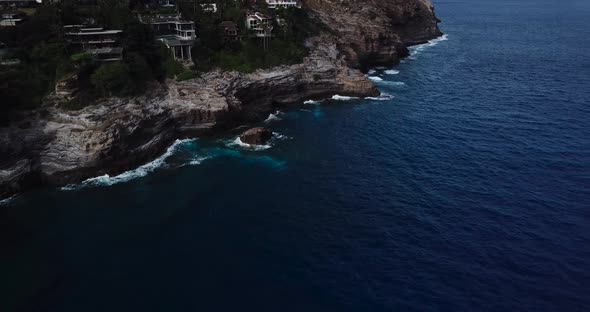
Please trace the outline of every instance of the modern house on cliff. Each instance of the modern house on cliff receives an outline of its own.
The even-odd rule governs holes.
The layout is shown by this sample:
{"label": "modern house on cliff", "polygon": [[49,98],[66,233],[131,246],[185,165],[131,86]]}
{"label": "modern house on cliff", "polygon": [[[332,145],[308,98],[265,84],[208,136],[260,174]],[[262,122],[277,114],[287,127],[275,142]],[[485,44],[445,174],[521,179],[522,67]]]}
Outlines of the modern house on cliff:
{"label": "modern house on cliff", "polygon": [[64,25],[65,37],[69,44],[75,48],[77,48],[81,51],[85,51],[91,54],[95,60],[103,62],[122,60],[123,49],[120,45],[120,41],[123,31],[121,30],[106,30],[101,27],[89,27],[82,25]]}
{"label": "modern house on cliff", "polygon": [[263,38],[272,36],[272,28],[273,30],[272,21],[272,17],[259,12],[246,12],[246,27],[250,32],[250,37],[256,37]]}
{"label": "modern house on cliff", "polygon": [[179,14],[158,14],[156,17],[143,22],[150,24],[156,35],[156,39],[164,43],[171,52],[174,59],[191,60],[191,49],[196,38],[195,26],[194,22],[182,20]]}

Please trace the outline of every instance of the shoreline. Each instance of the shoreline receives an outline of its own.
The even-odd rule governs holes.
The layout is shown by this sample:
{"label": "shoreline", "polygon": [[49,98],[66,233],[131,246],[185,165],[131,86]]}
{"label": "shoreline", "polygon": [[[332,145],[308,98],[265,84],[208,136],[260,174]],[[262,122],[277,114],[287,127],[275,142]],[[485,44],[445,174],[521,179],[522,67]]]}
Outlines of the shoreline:
{"label": "shoreline", "polygon": [[[276,111],[275,107],[268,113],[264,112],[258,115],[258,118],[235,123],[231,126],[227,125],[217,127],[203,128],[201,132],[188,129],[183,129],[186,131],[180,131],[164,140],[158,146],[153,146],[149,152],[124,166],[117,166],[97,168],[84,172],[74,179],[64,180],[60,183],[35,183],[31,188],[25,188],[20,192],[5,192],[0,200],[0,206],[10,203],[22,193],[30,189],[51,185],[67,190],[66,188],[76,189],[85,184],[92,186],[93,182],[105,178],[121,180],[121,182],[126,182],[134,178],[126,179],[125,175],[129,173],[147,168],[153,163],[167,158],[168,151],[175,146],[177,142],[192,140],[205,137],[215,137],[239,128],[243,128],[256,123],[262,122],[267,119]],[[346,98],[355,99],[359,99],[378,100],[383,95],[380,91],[378,95],[373,94],[359,93],[352,92],[348,93],[331,90],[328,92],[324,92],[322,96],[317,93],[307,97],[303,96],[296,101],[292,101],[281,108],[305,107],[305,105],[310,105],[311,101],[318,103],[327,100],[346,101]],[[446,36],[446,34],[432,39],[422,44],[414,46],[427,45]],[[363,74],[364,79],[370,82],[371,86],[377,90],[372,81],[370,81],[368,74]],[[140,175],[139,178],[148,175],[152,170],[146,170],[145,174]],[[398,65],[396,64],[390,64],[387,68]],[[274,72],[275,68],[265,72]],[[371,68],[374,69],[384,66],[376,66]],[[193,83],[193,81],[188,81],[188,83]],[[119,183],[118,181],[111,184]],[[176,86],[172,83],[172,87]]]}
{"label": "shoreline", "polygon": [[[335,2],[310,0],[305,9],[316,19],[328,27],[327,31],[306,41],[310,53],[300,64],[280,66],[247,74],[234,72],[215,71],[204,73],[198,78],[181,82],[168,81],[164,84],[155,84],[144,94],[130,98],[108,98],[76,111],[69,111],[50,105],[23,114],[23,119],[0,128],[0,150],[4,156],[0,161],[0,199],[43,186],[61,186],[75,184],[100,176],[116,176],[127,171],[136,169],[157,159],[179,138],[195,138],[215,136],[241,126],[263,121],[273,112],[286,107],[301,107],[308,101],[330,98],[352,97],[380,99],[381,93],[363,69],[398,65],[402,58],[410,57],[409,44],[427,42],[442,36],[432,5],[425,0],[408,0],[409,5],[369,0],[359,3],[351,3],[352,7],[344,10]],[[367,6],[375,8],[379,13],[369,14],[364,10]],[[58,103],[59,95],[52,97]]]}

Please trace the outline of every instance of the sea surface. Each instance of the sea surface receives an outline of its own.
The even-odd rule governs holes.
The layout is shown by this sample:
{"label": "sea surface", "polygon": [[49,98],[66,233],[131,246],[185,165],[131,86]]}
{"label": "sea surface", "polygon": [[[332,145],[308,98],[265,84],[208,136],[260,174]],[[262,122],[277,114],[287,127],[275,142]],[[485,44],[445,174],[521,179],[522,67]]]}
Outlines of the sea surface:
{"label": "sea surface", "polygon": [[590,1],[582,0],[440,0],[434,2],[445,37],[411,49],[413,54],[398,66],[371,70],[371,78],[384,94],[380,98],[354,99],[339,96],[272,115],[264,124],[276,133],[269,146],[251,150],[235,141],[239,131],[207,140],[179,140],[159,159],[116,177],[98,177],[79,185],[38,190],[3,202],[0,208],[0,311],[411,311],[590,311]]}

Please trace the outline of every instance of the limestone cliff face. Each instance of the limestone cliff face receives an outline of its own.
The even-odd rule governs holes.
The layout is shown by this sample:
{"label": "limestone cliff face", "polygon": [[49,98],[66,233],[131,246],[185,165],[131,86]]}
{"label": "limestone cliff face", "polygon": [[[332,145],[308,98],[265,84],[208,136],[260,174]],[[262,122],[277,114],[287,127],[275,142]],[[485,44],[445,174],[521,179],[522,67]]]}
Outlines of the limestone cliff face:
{"label": "limestone cliff face", "polygon": [[347,55],[347,60],[351,66],[363,68],[378,65],[386,65],[398,62],[400,58],[407,56],[407,46],[425,42],[441,35],[437,25],[439,21],[434,14],[434,9],[429,0],[306,0],[305,5],[307,10],[327,27],[335,37],[340,49]]}

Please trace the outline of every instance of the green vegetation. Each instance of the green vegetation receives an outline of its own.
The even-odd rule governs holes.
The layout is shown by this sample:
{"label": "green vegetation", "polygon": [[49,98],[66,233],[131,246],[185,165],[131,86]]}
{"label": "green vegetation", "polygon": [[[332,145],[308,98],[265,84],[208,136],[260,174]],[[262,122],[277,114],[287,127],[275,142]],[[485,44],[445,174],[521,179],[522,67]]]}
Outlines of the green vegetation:
{"label": "green vegetation", "polygon": [[127,65],[119,62],[102,65],[91,76],[91,81],[94,87],[104,95],[116,95],[128,93],[132,87],[130,84],[130,71]]}
{"label": "green vegetation", "polygon": [[[195,78],[195,73],[172,58],[169,51],[156,40],[150,26],[139,22],[136,18],[137,14],[153,15],[157,13],[174,13],[174,9],[153,7],[154,1],[148,0],[97,0],[95,4],[73,0],[64,0],[54,3],[41,5],[27,12],[30,16],[28,21],[16,27],[0,27],[0,41],[10,49],[4,53],[3,59],[19,59],[21,64],[0,67],[0,119],[5,118],[11,111],[34,108],[40,106],[45,96],[55,89],[56,82],[66,78],[74,77],[79,88],[74,99],[63,106],[77,109],[90,104],[102,96],[127,96],[143,92],[151,81],[162,81],[167,78],[180,81]],[[245,11],[251,9],[246,1],[216,0],[218,12],[204,12],[200,4],[213,1],[187,0],[177,0],[178,7],[184,19],[196,21],[197,39],[191,52],[196,71],[206,71],[216,68],[249,72],[282,64],[298,63],[308,54],[304,44],[305,39],[318,31],[319,26],[308,17],[304,10],[292,9],[272,11],[262,5],[260,0],[256,10],[273,15],[273,37],[263,46],[262,39],[251,37],[245,28]],[[93,54],[70,46],[66,41],[63,25],[80,24],[87,20],[94,20],[99,25],[107,29],[123,29],[123,60],[119,62],[101,63],[96,61]],[[239,41],[224,37],[219,25],[222,21],[232,21],[239,27]]]}
{"label": "green vegetation", "polygon": [[[305,39],[318,32],[321,27],[310,18],[304,10],[293,8],[272,11],[259,4],[257,10],[275,17],[272,21],[273,37],[269,39],[268,49],[264,50],[262,38],[251,37],[245,27],[245,21],[244,12],[250,8],[242,2],[222,1],[218,5],[219,12],[215,15],[201,11],[200,6],[194,7],[188,5],[180,6],[183,11],[183,15],[193,15],[197,23],[197,34],[198,40],[191,51],[196,70],[205,71],[218,67],[225,70],[235,70],[245,72],[251,72],[259,68],[267,68],[283,64],[292,64],[301,62],[307,54],[307,50],[304,46]],[[242,38],[240,42],[226,40],[220,33],[219,24],[223,21],[234,21],[238,27]],[[277,19],[283,21],[278,24]]]}

